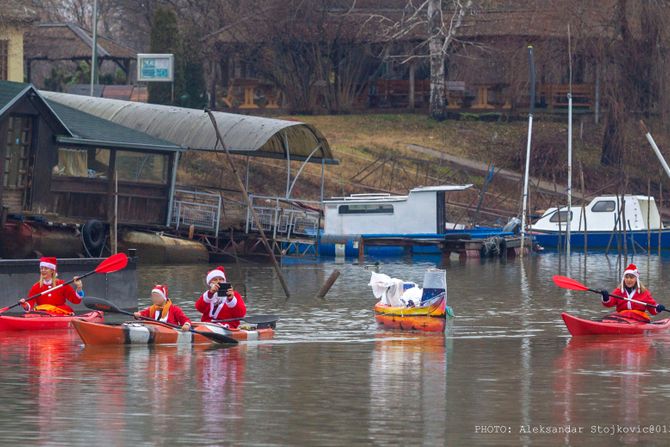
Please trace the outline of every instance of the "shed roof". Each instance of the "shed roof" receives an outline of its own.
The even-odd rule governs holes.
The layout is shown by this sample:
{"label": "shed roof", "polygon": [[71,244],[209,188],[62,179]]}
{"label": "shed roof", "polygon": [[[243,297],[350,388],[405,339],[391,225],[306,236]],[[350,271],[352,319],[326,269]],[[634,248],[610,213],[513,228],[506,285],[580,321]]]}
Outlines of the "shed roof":
{"label": "shed roof", "polygon": [[[43,95],[51,100],[115,123],[192,150],[217,151],[217,141],[216,134],[208,115],[201,110],[102,98],[98,98],[43,91]],[[213,112],[216,122],[227,147],[231,152],[243,155],[296,160],[304,160],[308,159],[312,162],[336,163],[327,140],[314,126],[301,122],[219,112]]]}
{"label": "shed roof", "polygon": [[37,89],[31,84],[4,81],[0,81],[0,117],[25,95],[31,94],[47,108],[62,125],[64,130],[57,137],[60,142],[69,144],[117,148],[140,149],[162,151],[176,151],[183,150],[179,146],[133,129],[95,116],[43,97]]}
{"label": "shed roof", "polygon": [[29,24],[38,20],[38,15],[35,10],[21,3],[25,3],[15,0],[3,0],[0,10],[0,24],[4,23],[16,23]]}
{"label": "shed roof", "polygon": [[[90,60],[93,40],[89,31],[73,23],[46,23],[32,27],[25,35],[24,51],[26,59],[33,60],[39,59],[48,60]],[[128,60],[136,58],[136,52],[132,49],[119,44],[108,38],[97,35],[97,54],[99,59]]]}

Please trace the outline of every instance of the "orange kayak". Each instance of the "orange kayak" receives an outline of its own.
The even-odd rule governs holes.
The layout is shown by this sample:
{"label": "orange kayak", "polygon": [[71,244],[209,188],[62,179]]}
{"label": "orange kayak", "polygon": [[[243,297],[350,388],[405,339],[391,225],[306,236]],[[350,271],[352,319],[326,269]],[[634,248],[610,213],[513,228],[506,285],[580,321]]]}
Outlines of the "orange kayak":
{"label": "orange kayak", "polygon": [[425,306],[418,307],[390,306],[379,302],[374,306],[375,318],[380,325],[393,329],[410,330],[415,330],[429,332],[439,332],[444,331],[446,327],[447,317],[454,316],[450,307],[446,305],[446,299],[443,293],[440,297],[427,303]]}
{"label": "orange kayak", "polygon": [[25,331],[46,330],[67,329],[71,327],[71,322],[75,320],[80,320],[90,322],[100,322],[104,321],[104,314],[100,311],[93,311],[79,315],[51,315],[43,313],[33,313],[29,312],[22,315],[8,316],[10,315],[0,315],[0,330],[17,331]]}
{"label": "orange kayak", "polygon": [[[146,321],[128,322],[118,325],[110,325],[88,322],[76,319],[72,323],[85,345],[113,345],[136,344],[173,344],[180,345],[203,344],[216,344],[210,338],[187,331],[183,331],[166,326],[158,322]],[[194,329],[204,332],[212,332],[228,336],[241,341],[272,338],[275,330],[271,328],[253,329],[229,329],[214,323],[194,323]]]}

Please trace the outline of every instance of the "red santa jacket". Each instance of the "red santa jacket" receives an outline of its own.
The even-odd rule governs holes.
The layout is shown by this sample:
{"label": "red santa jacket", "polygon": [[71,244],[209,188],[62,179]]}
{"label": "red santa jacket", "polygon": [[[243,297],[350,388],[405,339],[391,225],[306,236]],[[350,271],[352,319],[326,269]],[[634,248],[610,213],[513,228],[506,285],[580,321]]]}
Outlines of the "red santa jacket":
{"label": "red santa jacket", "polygon": [[616,306],[616,312],[622,312],[628,310],[636,310],[644,312],[648,312],[654,316],[658,313],[655,307],[657,304],[648,290],[641,292],[634,291],[629,295],[625,290],[623,291],[618,288],[611,292],[611,295],[617,295],[622,297],[644,302],[651,305],[647,306],[629,301],[618,299],[611,296],[607,301],[603,301],[603,305],[607,307],[612,307]]}
{"label": "red santa jacket", "polygon": [[[25,302],[29,305],[26,310],[30,310],[39,305],[52,305],[72,313],[73,309],[68,305],[66,304],[66,300],[78,305],[81,301],[81,299],[70,285],[66,285],[50,292],[46,293],[35,299]],[[64,283],[64,280],[57,279],[50,285],[40,284],[40,282],[35,283],[31,288],[28,294],[31,296],[44,292],[52,288]]]}
{"label": "red santa jacket", "polygon": [[179,306],[175,305],[170,302],[169,309],[168,307],[167,317],[162,317],[161,310],[154,310],[153,315],[151,310],[153,306],[148,307],[145,309],[139,312],[141,316],[151,318],[155,320],[161,321],[181,326],[188,322],[190,324],[190,319],[185,315],[183,311]]}
{"label": "red santa jacket", "polygon": [[[234,297],[229,300],[225,297],[220,298],[215,294],[210,291],[206,291],[195,303],[195,308],[203,314],[201,320],[203,322],[209,322],[213,320],[223,320],[235,318],[243,318],[246,314],[246,307],[241,295],[237,291],[233,291]],[[240,320],[225,323],[232,328],[238,328]]]}

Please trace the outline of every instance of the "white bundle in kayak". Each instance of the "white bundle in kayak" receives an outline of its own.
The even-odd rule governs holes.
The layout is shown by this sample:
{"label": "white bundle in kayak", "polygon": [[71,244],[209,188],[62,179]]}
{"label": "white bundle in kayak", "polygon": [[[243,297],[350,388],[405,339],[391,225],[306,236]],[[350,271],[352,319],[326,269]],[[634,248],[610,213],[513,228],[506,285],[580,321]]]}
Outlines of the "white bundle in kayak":
{"label": "white bundle in kayak", "polygon": [[442,293],[446,293],[446,271],[438,269],[429,269],[424,276],[424,289],[418,287],[416,283],[410,282],[406,282],[400,279],[391,277],[385,274],[371,272],[371,278],[369,283],[376,298],[381,300],[382,304],[398,307],[399,306],[413,306],[418,305],[437,296]]}

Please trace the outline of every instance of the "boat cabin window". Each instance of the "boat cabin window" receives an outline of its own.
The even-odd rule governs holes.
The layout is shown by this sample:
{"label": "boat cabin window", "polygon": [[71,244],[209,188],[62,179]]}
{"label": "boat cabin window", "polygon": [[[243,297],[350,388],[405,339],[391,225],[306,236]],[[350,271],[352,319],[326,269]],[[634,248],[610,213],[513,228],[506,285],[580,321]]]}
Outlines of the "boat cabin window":
{"label": "boat cabin window", "polygon": [[[557,210],[552,216],[550,220],[550,222],[558,222],[560,221],[561,223],[569,221],[568,220],[568,212],[566,211],[562,211],[558,212]],[[572,212],[570,212],[570,222],[572,219]]]}
{"label": "boat cabin window", "polygon": [[64,148],[62,147],[58,149],[58,164],[53,167],[53,175],[58,176],[98,178],[106,179],[109,167],[110,151],[106,149],[82,149]]}
{"label": "boat cabin window", "polygon": [[606,200],[602,201],[599,201],[594,204],[592,208],[592,212],[611,212],[615,211],[616,205],[615,201],[611,200]]}
{"label": "boat cabin window", "polygon": [[392,204],[350,204],[348,205],[340,205],[338,209],[339,214],[393,214],[394,209]]}
{"label": "boat cabin window", "polygon": [[116,155],[116,167],[119,180],[140,183],[147,183],[166,184],[168,173],[168,156],[164,154],[149,153],[143,152],[118,151]]}

